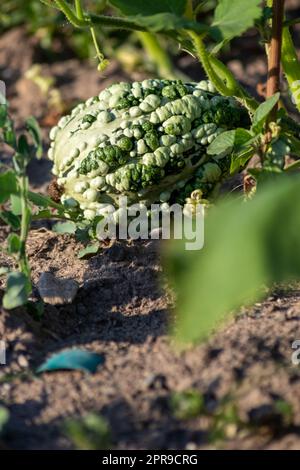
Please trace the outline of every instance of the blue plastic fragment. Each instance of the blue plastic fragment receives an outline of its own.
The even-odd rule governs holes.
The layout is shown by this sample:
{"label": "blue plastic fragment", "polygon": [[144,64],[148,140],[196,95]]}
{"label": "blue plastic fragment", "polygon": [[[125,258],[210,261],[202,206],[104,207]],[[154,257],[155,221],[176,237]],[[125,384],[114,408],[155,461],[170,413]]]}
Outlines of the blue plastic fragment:
{"label": "blue plastic fragment", "polygon": [[68,349],[53,355],[48,359],[37,369],[37,373],[47,372],[61,370],[82,370],[91,373],[95,373],[99,365],[102,365],[104,362],[104,355],[78,349]]}

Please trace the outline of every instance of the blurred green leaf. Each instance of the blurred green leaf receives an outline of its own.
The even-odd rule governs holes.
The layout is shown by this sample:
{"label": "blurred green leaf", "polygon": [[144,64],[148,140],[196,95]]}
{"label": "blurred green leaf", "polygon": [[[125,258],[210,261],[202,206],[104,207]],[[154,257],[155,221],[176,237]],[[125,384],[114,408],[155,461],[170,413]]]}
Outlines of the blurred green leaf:
{"label": "blurred green leaf", "polygon": [[6,120],[5,126],[3,130],[3,138],[5,143],[14,148],[16,148],[16,137],[12,121],[8,118]]}
{"label": "blurred green leaf", "polygon": [[10,170],[8,171],[0,174],[0,204],[2,204],[8,200],[11,195],[12,194],[16,194],[17,192],[17,182],[15,173]]}
{"label": "blurred green leaf", "polygon": [[259,299],[264,293],[264,287],[276,283],[300,278],[300,218],[299,177],[290,177],[278,176],[275,184],[268,184],[257,192],[256,197],[243,203],[240,199],[228,200],[211,209],[205,220],[205,245],[201,251],[184,251],[184,241],[171,243],[166,266],[169,272],[178,297],[178,320],[176,326],[176,337],[182,341],[192,341],[204,339],[225,319],[228,314],[237,310],[243,305]]}
{"label": "blurred green leaf", "polygon": [[73,234],[76,232],[76,225],[75,223],[71,221],[66,221],[68,222],[59,222],[53,225],[52,230],[57,233],[64,234],[64,233]]}
{"label": "blurred green leaf", "polygon": [[44,196],[38,193],[36,193],[29,191],[28,196],[30,201],[37,206],[46,208],[51,207],[56,208],[64,211],[64,207],[60,204],[53,201],[50,197]]}
{"label": "blurred green leaf", "polygon": [[20,218],[12,213],[13,212],[2,210],[4,211],[0,211],[0,218],[8,225],[14,230],[18,230],[19,229],[21,224],[20,222]]}
{"label": "blurred green leaf", "polygon": [[0,406],[0,434],[1,434],[3,430],[5,425],[7,422],[9,418],[9,413],[7,409],[2,406]]}
{"label": "blurred green leaf", "polygon": [[100,246],[99,242],[95,242],[97,243],[90,244],[88,245],[84,248],[80,250],[78,254],[78,258],[82,259],[83,258],[87,258],[98,253]]}
{"label": "blurred green leaf", "polygon": [[41,158],[42,154],[42,144],[40,130],[37,120],[33,117],[29,117],[26,121],[26,128],[32,137],[33,140],[36,147],[36,154],[37,158]]}
{"label": "blurred green leaf", "polygon": [[23,134],[19,137],[18,142],[18,151],[22,156],[22,157],[26,159],[29,157],[30,153],[30,148],[27,139],[27,137]]}
{"label": "blurred green leaf", "polygon": [[21,245],[20,237],[15,233],[11,233],[7,238],[7,239],[8,252],[11,254],[15,254],[19,252]]}
{"label": "blurred green leaf", "polygon": [[20,196],[16,194],[12,194],[10,197],[11,211],[14,215],[21,215],[22,211],[21,204],[21,200]]}
{"label": "blurred green leaf", "polygon": [[[5,104],[0,104],[0,128],[4,126],[6,122],[7,116],[7,105]],[[1,97],[0,99],[1,101]]]}
{"label": "blurred green leaf", "polygon": [[158,14],[147,16],[140,15],[132,16],[128,16],[127,19],[145,28],[149,31],[160,33],[158,32],[167,33],[171,32],[177,34],[182,30],[192,30],[198,33],[208,32],[208,26],[192,20],[186,19],[188,18],[178,16],[172,13],[158,13]]}
{"label": "blurred green leaf", "polygon": [[186,390],[182,392],[175,392],[171,394],[170,401],[170,406],[173,414],[177,419],[186,420],[194,418],[198,416],[204,412],[204,399],[203,395],[196,390],[190,389],[192,390]]}
{"label": "blurred green leaf", "polygon": [[20,272],[10,272],[7,278],[7,284],[6,291],[3,298],[3,307],[6,309],[13,309],[20,306],[25,304],[27,302],[28,296],[30,292],[30,282],[27,276]]}
{"label": "blurred green leaf", "polygon": [[186,6],[187,0],[152,0],[148,2],[144,0],[130,0],[130,2],[127,0],[109,0],[110,4],[121,11],[123,15],[129,16],[130,15],[136,15],[140,14],[146,16],[153,15],[157,13],[163,13],[167,12],[175,14],[179,16],[183,16]]}
{"label": "blurred green leaf", "polygon": [[82,418],[66,420],[64,428],[67,436],[73,443],[78,450],[95,450],[108,449],[112,447],[110,428],[106,420],[101,416],[91,413]]}

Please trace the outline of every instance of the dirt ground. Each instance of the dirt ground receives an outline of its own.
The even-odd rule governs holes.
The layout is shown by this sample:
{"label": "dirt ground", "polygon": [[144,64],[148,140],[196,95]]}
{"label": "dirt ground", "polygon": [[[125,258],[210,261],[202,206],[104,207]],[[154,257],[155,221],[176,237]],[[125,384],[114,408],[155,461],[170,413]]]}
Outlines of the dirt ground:
{"label": "dirt ground", "polygon": [[[81,247],[70,235],[56,235],[46,226],[31,230],[28,246],[34,286],[33,295],[37,296],[36,284],[42,272],[51,272],[59,277],[75,279],[81,286],[73,304],[58,307],[47,305],[42,320],[37,322],[22,309],[0,313],[0,335],[7,343],[7,366],[0,366],[0,403],[9,409],[10,417],[0,448],[17,449],[70,449],[74,444],[65,435],[63,425],[67,417],[82,417],[90,412],[99,413],[107,419],[111,429],[113,447],[119,449],[200,449],[209,448],[242,449],[300,449],[300,367],[292,363],[292,342],[300,338],[300,287],[296,285],[276,290],[263,302],[243,311],[205,344],[185,351],[178,351],[168,333],[170,314],[174,306],[173,297],[166,284],[160,261],[161,246],[159,241],[131,242],[113,242],[97,255],[87,260],[79,260],[76,255]],[[0,40],[0,77],[7,82],[11,111],[20,126],[23,119],[32,114],[42,123],[45,149],[51,118],[46,101],[37,86],[23,76],[32,63],[43,63],[38,43],[27,35],[21,27],[4,34]],[[43,71],[55,77],[57,86],[66,102],[72,103],[98,93],[112,81],[137,79],[141,76],[128,77],[114,61],[102,79],[92,65],[70,58],[43,65]],[[103,354],[105,362],[94,375],[77,372],[58,372],[36,375],[35,370],[50,354],[74,346]],[[242,66],[235,45],[228,63],[246,85],[253,88],[258,81],[264,81],[266,69],[262,56],[254,49]],[[197,390],[204,398],[205,412],[192,419],[178,419],[170,405],[172,394],[190,389]],[[30,170],[31,186],[44,193],[50,180],[51,163],[43,159],[32,163]],[[201,71],[193,65],[192,59],[182,56],[178,65],[196,79],[201,79]],[[4,242],[6,231],[0,226],[0,239]]]}

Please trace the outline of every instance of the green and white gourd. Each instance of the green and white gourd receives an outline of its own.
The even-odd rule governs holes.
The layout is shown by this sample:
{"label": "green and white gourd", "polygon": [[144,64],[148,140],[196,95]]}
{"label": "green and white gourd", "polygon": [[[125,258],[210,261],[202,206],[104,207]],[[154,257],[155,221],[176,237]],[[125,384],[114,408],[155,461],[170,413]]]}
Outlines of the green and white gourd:
{"label": "green and white gourd", "polygon": [[153,203],[182,201],[193,189],[203,189],[206,196],[228,171],[228,159],[216,159],[206,154],[206,147],[224,130],[249,125],[249,117],[247,112],[235,98],[218,96],[209,82],[191,83],[155,79],[139,82],[114,84],[104,90],[100,94],[75,107],[70,115],[62,117],[57,126],[50,131],[51,145],[47,156],[54,162],[53,172],[57,177],[57,183],[63,187],[62,201],[67,205],[80,207],[86,219],[92,219],[99,215],[104,214],[109,203],[118,208],[118,197],[126,195],[130,204],[142,202],[148,206]]}

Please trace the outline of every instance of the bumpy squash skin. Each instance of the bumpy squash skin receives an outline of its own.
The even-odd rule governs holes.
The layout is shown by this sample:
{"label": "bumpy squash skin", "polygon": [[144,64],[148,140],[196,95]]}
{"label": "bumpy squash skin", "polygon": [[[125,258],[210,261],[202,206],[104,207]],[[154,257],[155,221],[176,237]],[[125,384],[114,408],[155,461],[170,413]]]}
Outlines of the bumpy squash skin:
{"label": "bumpy squash skin", "polygon": [[107,205],[112,203],[117,207],[119,195],[128,195],[129,203],[144,202],[148,205],[155,202],[165,202],[175,195],[185,194],[188,189],[203,189],[208,194],[224,176],[228,169],[229,161],[213,159],[206,154],[206,148],[221,131],[250,124],[247,111],[234,99],[217,95],[209,82],[189,83],[154,79],[141,82],[115,84],[102,91],[99,95],[90,99],[74,108],[71,114],[63,117],[50,133],[51,145],[48,155],[54,162],[53,171],[64,191],[62,200],[70,204],[77,205],[84,211],[85,218],[90,219],[105,212]]}

